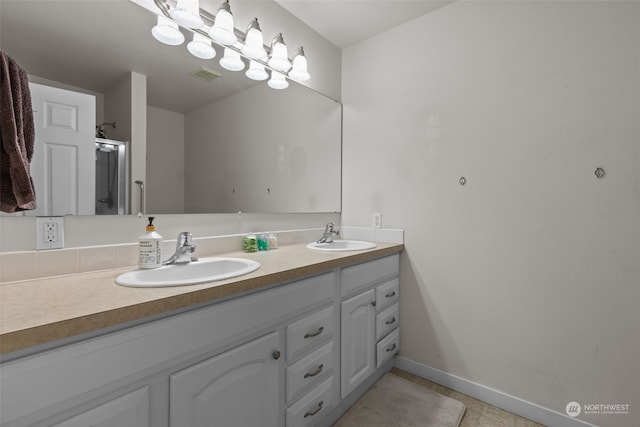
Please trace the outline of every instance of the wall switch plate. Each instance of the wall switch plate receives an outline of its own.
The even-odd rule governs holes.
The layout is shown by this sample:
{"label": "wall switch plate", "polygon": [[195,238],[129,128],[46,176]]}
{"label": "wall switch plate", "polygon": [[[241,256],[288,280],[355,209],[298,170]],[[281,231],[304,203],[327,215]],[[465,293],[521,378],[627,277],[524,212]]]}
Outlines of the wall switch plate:
{"label": "wall switch plate", "polygon": [[372,227],[375,228],[381,228],[382,226],[382,217],[380,212],[375,212],[377,213],[372,213]]}
{"label": "wall switch plate", "polygon": [[55,249],[64,247],[64,217],[36,217],[36,236],[37,240],[36,245],[36,249]]}

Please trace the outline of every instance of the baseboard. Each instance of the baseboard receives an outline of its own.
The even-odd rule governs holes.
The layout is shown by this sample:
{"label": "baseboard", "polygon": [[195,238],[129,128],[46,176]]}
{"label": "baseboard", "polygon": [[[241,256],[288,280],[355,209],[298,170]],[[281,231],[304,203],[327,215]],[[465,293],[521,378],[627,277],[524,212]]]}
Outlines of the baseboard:
{"label": "baseboard", "polygon": [[597,427],[596,425],[570,417],[564,414],[491,388],[440,370],[427,366],[404,357],[396,356],[394,364],[397,368],[426,379],[495,406],[544,425],[549,426],[578,427]]}

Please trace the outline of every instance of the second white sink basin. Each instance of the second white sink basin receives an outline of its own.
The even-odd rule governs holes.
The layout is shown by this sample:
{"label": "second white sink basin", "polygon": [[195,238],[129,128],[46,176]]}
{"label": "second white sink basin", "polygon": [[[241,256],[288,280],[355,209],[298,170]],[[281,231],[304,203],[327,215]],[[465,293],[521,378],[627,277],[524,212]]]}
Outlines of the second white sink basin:
{"label": "second white sink basin", "polygon": [[372,249],[376,247],[376,243],[364,241],[350,240],[335,240],[330,243],[320,243],[314,242],[307,245],[307,248],[315,250],[324,251],[354,251],[361,250]]}
{"label": "second white sink basin", "polygon": [[115,279],[116,283],[123,286],[136,287],[165,287],[191,285],[222,280],[240,276],[253,272],[261,266],[260,262],[242,258],[232,258],[216,257],[214,258],[207,258],[185,264],[179,264],[169,265],[153,269],[139,269],[122,274]]}

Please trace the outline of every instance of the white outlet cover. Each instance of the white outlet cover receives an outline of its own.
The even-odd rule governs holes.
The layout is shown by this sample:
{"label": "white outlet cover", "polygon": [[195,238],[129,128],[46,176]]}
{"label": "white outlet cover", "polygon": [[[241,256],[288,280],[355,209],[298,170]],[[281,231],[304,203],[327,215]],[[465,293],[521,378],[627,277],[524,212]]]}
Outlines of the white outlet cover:
{"label": "white outlet cover", "polygon": [[381,228],[382,226],[382,214],[379,212],[376,212],[372,213],[372,227],[375,228]]}
{"label": "white outlet cover", "polygon": [[[64,217],[36,217],[36,249],[58,249],[64,247]],[[52,241],[46,241],[46,231],[45,231],[47,224],[55,224],[55,228],[57,232],[56,240]]]}

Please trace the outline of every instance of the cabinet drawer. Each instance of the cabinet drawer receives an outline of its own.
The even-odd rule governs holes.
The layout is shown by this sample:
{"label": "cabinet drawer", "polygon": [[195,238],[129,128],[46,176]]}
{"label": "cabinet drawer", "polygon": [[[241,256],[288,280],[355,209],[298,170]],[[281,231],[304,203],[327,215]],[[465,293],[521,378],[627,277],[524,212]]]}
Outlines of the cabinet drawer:
{"label": "cabinet drawer", "polygon": [[343,297],[359,289],[383,280],[391,278],[399,275],[399,256],[398,254],[366,262],[352,266],[346,267],[341,270],[341,277],[342,295]]}
{"label": "cabinet drawer", "polygon": [[322,310],[288,325],[286,329],[287,349],[287,360],[290,360],[300,355],[312,346],[325,340],[333,335],[334,324],[333,305]]}
{"label": "cabinet drawer", "polygon": [[333,360],[334,362],[333,351],[334,345],[332,341],[295,363],[287,368],[286,379],[286,388],[287,402],[291,402],[297,398],[305,388],[310,388],[324,378],[333,371]]}
{"label": "cabinet drawer", "polygon": [[307,394],[286,410],[286,427],[296,427],[309,426],[315,424],[327,415],[334,405],[333,376],[323,382],[317,387]]}
{"label": "cabinet drawer", "polygon": [[376,348],[377,358],[377,368],[378,368],[397,353],[399,349],[399,331],[400,330],[396,329],[386,337],[379,342],[378,343]]}
{"label": "cabinet drawer", "polygon": [[376,308],[378,311],[383,309],[388,306],[399,301],[399,279],[395,278],[376,287]]}
{"label": "cabinet drawer", "polygon": [[376,316],[376,340],[379,340],[387,335],[389,332],[398,327],[399,323],[399,304],[397,303],[383,311]]}

